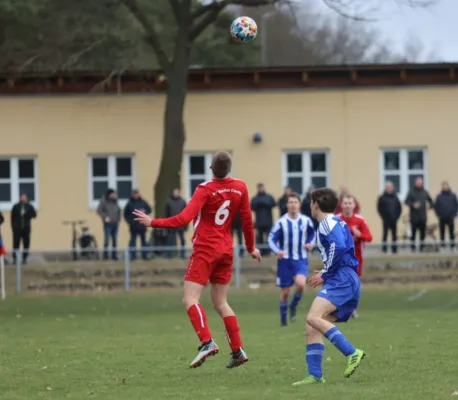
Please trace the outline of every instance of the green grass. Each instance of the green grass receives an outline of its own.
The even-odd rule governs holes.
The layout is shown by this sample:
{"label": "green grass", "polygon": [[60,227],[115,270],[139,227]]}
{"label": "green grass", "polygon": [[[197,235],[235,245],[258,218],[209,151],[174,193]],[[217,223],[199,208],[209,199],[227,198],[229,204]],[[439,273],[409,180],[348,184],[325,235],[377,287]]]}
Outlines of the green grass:
{"label": "green grass", "polygon": [[[305,376],[303,323],[299,322],[286,328],[278,327],[277,291],[233,291],[231,301],[239,316],[246,349],[251,361],[236,370],[226,370],[225,365],[229,354],[222,325],[209,305],[207,296],[204,300],[215,338],[223,351],[196,370],[188,369],[189,362],[195,356],[198,343],[180,303],[181,294],[175,291],[144,295],[110,295],[98,297],[11,297],[0,305],[0,399],[11,400],[58,399],[147,400],[245,400],[347,399],[432,400],[448,399],[458,387],[457,370],[458,349],[457,328],[458,293],[454,289],[432,290],[416,300],[407,300],[416,290],[391,289],[364,293],[360,310],[361,319],[342,325],[343,332],[369,355],[351,379],[343,378],[344,358],[330,345],[326,345],[324,368],[328,384],[320,386],[292,388],[291,383]],[[304,316],[310,296],[303,301],[301,310]]]}

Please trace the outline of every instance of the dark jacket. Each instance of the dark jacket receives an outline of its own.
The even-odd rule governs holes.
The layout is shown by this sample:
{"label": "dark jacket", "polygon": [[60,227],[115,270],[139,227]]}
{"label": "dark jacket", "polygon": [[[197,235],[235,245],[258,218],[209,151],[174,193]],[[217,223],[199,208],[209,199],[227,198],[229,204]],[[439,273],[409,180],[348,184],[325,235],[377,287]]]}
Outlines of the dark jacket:
{"label": "dark jacket", "polygon": [[[411,189],[406,198],[405,203],[410,209],[410,221],[414,223],[426,223],[427,219],[427,202],[432,209],[434,204],[432,199],[428,192],[423,188],[415,188]],[[420,209],[413,208],[413,203],[420,202]]]}
{"label": "dark jacket", "polygon": [[237,230],[242,229],[240,214],[238,211],[234,218],[232,225],[232,230]]}
{"label": "dark jacket", "polygon": [[396,193],[389,193],[385,192],[379,196],[377,203],[377,210],[379,215],[383,221],[390,222],[396,222],[400,217],[402,213],[402,205]]}
{"label": "dark jacket", "polygon": [[1,226],[4,222],[4,217],[2,213],[0,211],[0,224]]}
{"label": "dark jacket", "polygon": [[458,200],[456,195],[450,190],[446,191],[441,191],[437,196],[435,202],[435,210],[436,214],[439,219],[449,219],[447,220],[453,219],[457,216],[458,210]]}
{"label": "dark jacket", "polygon": [[[175,197],[171,196],[167,201],[165,207],[165,218],[173,217],[174,216],[179,214],[186,206],[186,201],[181,197]],[[184,227],[177,228],[177,231],[180,231],[187,230],[188,226]]]}
{"label": "dark jacket", "polygon": [[286,194],[279,198],[278,203],[278,204],[280,215],[281,216],[287,213],[287,206],[288,196]]}
{"label": "dark jacket", "polygon": [[31,231],[31,220],[37,217],[36,211],[34,207],[29,203],[21,204],[23,203],[18,203],[13,206],[11,212],[11,226],[13,231]]}
{"label": "dark jacket", "polygon": [[134,220],[135,216],[131,213],[136,209],[140,210],[144,212],[148,215],[151,214],[152,210],[151,206],[142,198],[135,199],[131,197],[127,203],[124,209],[124,218],[129,226],[131,231],[141,232],[146,230],[146,227],[142,224],[139,223]]}
{"label": "dark jacket", "polygon": [[258,194],[252,198],[251,203],[251,208],[255,215],[255,227],[259,229],[270,229],[273,224],[273,218],[272,209],[276,206],[275,200],[272,195],[264,192],[258,192]]}
{"label": "dark jacket", "polygon": [[98,206],[97,211],[98,215],[102,218],[103,223],[106,225],[105,218],[110,218],[109,225],[116,225],[120,223],[121,217],[121,209],[119,205],[117,200],[111,199],[106,196],[104,196],[101,200]]}
{"label": "dark jacket", "polygon": [[302,201],[301,206],[301,213],[311,218],[311,209],[310,205],[311,197],[309,193],[307,193]]}

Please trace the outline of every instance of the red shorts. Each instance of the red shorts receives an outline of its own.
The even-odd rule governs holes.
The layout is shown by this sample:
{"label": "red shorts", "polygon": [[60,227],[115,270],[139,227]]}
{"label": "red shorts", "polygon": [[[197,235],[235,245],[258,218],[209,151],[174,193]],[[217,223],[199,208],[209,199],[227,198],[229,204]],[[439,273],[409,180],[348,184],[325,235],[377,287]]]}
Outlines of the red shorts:
{"label": "red shorts", "polygon": [[209,282],[213,284],[229,284],[231,281],[233,265],[233,254],[217,254],[206,251],[198,250],[194,249],[191,255],[185,276],[185,281],[193,282],[204,286]]}

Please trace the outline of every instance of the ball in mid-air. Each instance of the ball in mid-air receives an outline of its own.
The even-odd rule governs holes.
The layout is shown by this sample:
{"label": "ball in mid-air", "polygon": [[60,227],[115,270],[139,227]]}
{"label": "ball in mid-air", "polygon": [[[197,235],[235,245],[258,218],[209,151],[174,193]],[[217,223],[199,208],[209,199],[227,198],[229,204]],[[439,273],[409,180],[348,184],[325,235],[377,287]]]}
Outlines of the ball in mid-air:
{"label": "ball in mid-air", "polygon": [[231,29],[231,34],[234,40],[240,42],[247,42],[251,41],[256,38],[257,32],[257,25],[255,21],[251,18],[246,16],[242,16],[237,18],[232,22]]}

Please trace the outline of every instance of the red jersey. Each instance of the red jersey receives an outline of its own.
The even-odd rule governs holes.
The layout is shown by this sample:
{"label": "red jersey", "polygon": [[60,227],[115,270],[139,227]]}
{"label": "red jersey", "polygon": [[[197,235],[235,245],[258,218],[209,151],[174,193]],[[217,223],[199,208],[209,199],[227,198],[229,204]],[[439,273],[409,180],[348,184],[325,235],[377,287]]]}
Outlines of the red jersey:
{"label": "red jersey", "polygon": [[215,179],[200,184],[196,189],[189,203],[181,213],[171,218],[154,219],[151,223],[151,227],[166,228],[175,228],[187,225],[194,220],[193,248],[210,248],[213,253],[233,253],[232,223],[236,215],[240,210],[240,217],[245,239],[246,248],[249,253],[254,252],[254,228],[247,186],[243,181],[228,177],[220,180]]}
{"label": "red jersey", "polygon": [[363,254],[364,242],[372,242],[372,235],[368,227],[364,218],[358,214],[354,214],[350,217],[346,217],[341,213],[336,215],[347,224],[350,229],[352,233],[355,228],[361,232],[361,236],[356,238],[353,234],[353,238],[355,243],[355,255],[359,263],[358,270],[358,275],[362,276],[361,275],[363,266]]}

